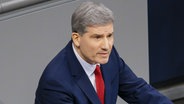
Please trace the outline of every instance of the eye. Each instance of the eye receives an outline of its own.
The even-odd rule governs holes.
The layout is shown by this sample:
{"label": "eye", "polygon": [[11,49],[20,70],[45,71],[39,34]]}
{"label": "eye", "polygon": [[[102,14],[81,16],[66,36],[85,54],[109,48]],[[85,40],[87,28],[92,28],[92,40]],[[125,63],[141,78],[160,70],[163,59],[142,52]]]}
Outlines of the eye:
{"label": "eye", "polygon": [[103,36],[98,34],[96,34],[91,37],[97,40],[100,40]]}
{"label": "eye", "polygon": [[109,38],[113,36],[113,34],[109,34],[107,37]]}
{"label": "eye", "polygon": [[100,35],[96,35],[95,37],[96,39],[100,39],[102,37]]}

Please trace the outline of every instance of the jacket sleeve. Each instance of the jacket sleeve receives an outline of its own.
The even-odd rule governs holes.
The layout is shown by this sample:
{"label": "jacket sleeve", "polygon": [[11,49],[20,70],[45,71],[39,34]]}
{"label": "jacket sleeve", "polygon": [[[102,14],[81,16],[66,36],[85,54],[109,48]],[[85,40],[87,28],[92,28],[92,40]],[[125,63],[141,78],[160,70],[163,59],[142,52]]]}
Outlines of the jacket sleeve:
{"label": "jacket sleeve", "polygon": [[[72,97],[69,93],[65,92],[68,91],[62,87],[62,86],[58,84],[58,85],[52,81],[45,83],[44,84],[39,86],[36,92],[36,94],[35,103],[33,104],[74,104],[74,102]],[[62,88],[64,89],[61,89]]]}
{"label": "jacket sleeve", "polygon": [[119,96],[125,100],[127,102],[131,104],[173,104],[169,99],[160,93],[154,88],[150,85],[144,80],[142,78],[138,78],[125,63],[121,58],[119,58],[120,64],[119,84]]}

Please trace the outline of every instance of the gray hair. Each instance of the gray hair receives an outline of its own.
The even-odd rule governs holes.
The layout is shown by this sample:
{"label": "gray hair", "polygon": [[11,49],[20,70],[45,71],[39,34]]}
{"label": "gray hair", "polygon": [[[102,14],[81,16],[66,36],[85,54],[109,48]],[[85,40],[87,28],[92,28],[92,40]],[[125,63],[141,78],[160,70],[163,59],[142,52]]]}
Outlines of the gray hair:
{"label": "gray hair", "polygon": [[96,25],[105,25],[109,23],[113,23],[114,21],[114,19],[113,12],[102,4],[96,4],[93,2],[88,1],[83,3],[74,11],[74,12],[71,19],[72,31],[73,32],[79,32],[77,33],[82,34],[86,32],[86,27]]}

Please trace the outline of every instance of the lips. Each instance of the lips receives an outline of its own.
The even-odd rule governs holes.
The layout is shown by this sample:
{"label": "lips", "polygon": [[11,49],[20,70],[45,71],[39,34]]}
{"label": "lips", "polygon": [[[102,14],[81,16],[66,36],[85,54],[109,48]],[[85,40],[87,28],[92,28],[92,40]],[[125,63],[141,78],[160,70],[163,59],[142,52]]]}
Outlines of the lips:
{"label": "lips", "polygon": [[104,55],[109,54],[107,53],[98,53]]}
{"label": "lips", "polygon": [[108,52],[102,52],[98,53],[98,54],[104,57],[107,57],[108,56]]}

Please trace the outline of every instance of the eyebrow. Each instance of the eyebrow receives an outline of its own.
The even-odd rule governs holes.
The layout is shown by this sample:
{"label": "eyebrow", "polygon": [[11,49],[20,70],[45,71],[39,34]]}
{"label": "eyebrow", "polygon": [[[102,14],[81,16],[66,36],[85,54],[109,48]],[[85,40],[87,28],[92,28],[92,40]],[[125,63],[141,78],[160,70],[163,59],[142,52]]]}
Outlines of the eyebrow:
{"label": "eyebrow", "polygon": [[[99,34],[95,33],[91,35],[94,36],[99,36],[104,34]],[[107,35],[113,35],[114,33],[113,31],[112,33],[108,33]]]}

